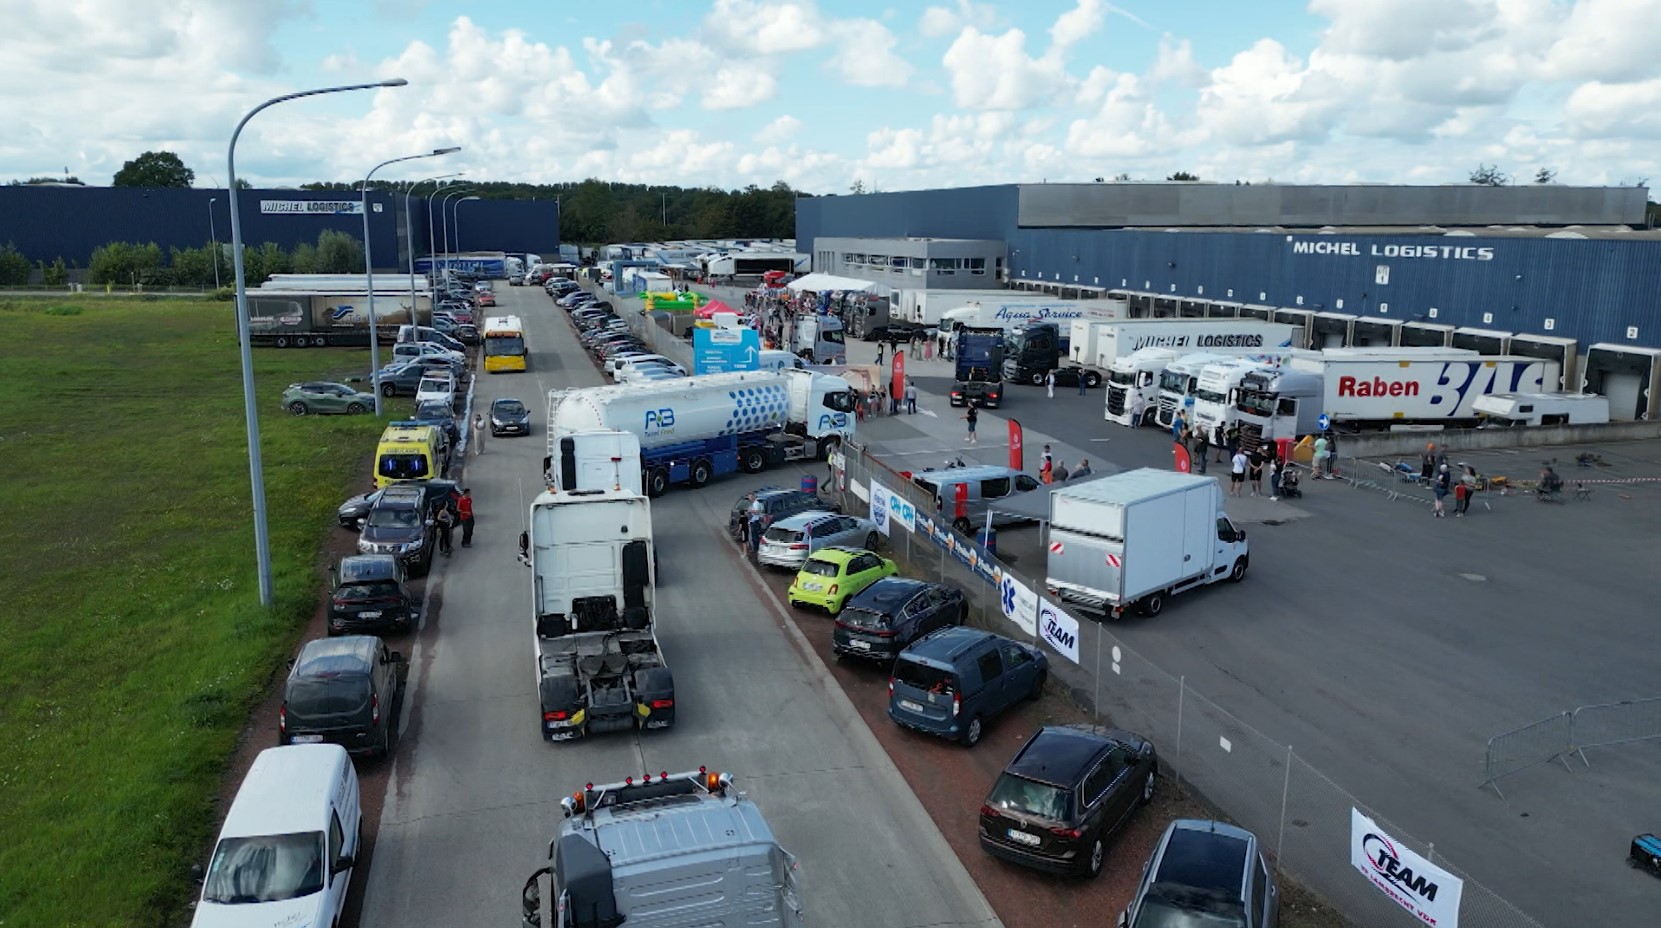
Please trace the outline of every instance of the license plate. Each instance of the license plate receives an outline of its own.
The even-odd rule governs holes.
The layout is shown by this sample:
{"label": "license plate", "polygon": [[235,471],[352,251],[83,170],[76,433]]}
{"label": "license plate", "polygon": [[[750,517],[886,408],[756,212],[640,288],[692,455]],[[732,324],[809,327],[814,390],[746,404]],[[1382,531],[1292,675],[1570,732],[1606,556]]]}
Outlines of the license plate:
{"label": "license plate", "polygon": [[821,590],[821,584],[814,582],[810,582],[802,584],[802,589],[805,591],[817,591]]}
{"label": "license plate", "polygon": [[1035,846],[1040,844],[1041,840],[1038,836],[1023,832],[1016,829],[1008,829],[1007,832],[1009,838],[1017,843],[1030,846]]}
{"label": "license plate", "polygon": [[855,639],[850,641],[850,646],[857,650],[871,650],[871,645],[869,642]]}
{"label": "license plate", "polygon": [[919,713],[923,711],[923,706],[914,702],[902,699],[899,703],[900,707],[905,710]]}
{"label": "license plate", "polygon": [[321,735],[317,734],[304,734],[292,736],[291,742],[299,744],[319,743],[323,740]]}
{"label": "license plate", "polygon": [[363,611],[358,614],[358,617],[364,619],[372,619],[381,618],[383,614],[381,611]]}

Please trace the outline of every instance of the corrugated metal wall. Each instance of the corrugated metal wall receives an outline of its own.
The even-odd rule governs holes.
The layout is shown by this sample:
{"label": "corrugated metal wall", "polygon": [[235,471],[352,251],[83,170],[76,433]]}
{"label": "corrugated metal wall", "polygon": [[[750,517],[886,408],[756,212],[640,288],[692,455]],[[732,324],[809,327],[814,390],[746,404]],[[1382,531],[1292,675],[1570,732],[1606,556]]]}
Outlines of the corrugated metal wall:
{"label": "corrugated metal wall", "polygon": [[813,240],[819,237],[927,237],[1008,240],[1014,231],[1019,189],[1016,184],[943,190],[906,191],[893,193],[801,198],[797,200],[796,237],[798,252],[814,254]]}
{"label": "corrugated metal wall", "polygon": [[[94,249],[111,241],[154,242],[163,248],[198,247],[209,243],[214,233],[220,242],[231,241],[228,194],[224,190],[0,186],[0,243],[10,242],[32,261],[62,259],[85,268]],[[479,200],[461,205],[462,248],[469,250],[527,251],[547,255],[559,252],[559,215],[557,201]],[[238,192],[244,242],[250,246],[273,241],[288,251],[301,243],[315,243],[320,232],[331,229],[362,239],[362,215],[273,215],[260,213],[260,200],[356,200],[361,195],[349,192],[247,189]],[[400,267],[408,260],[401,248],[404,197],[400,194],[370,192],[372,249],[377,267]],[[419,194],[410,199],[416,255],[428,253],[427,201]],[[441,228],[436,201],[431,212],[436,228]],[[456,204],[453,200],[448,211],[454,226]],[[214,225],[210,233],[210,199]]]}

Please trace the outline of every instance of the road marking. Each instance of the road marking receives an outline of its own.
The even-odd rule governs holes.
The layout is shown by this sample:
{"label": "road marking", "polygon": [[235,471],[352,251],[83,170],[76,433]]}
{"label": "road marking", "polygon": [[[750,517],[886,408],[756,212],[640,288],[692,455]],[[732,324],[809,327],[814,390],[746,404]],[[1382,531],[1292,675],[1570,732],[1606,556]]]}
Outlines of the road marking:
{"label": "road marking", "polygon": [[1088,441],[1095,442],[1108,442],[1114,439],[1109,438],[1093,438]]}
{"label": "road marking", "polygon": [[927,409],[921,409],[917,411],[924,415],[932,417],[938,418],[938,414],[931,410]]}

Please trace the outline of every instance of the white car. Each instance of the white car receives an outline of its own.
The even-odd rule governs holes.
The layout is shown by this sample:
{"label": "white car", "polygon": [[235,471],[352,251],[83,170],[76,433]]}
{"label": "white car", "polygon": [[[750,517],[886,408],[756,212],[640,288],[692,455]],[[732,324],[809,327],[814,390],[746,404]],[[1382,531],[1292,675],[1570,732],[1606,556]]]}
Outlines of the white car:
{"label": "white car", "polygon": [[428,373],[422,377],[417,389],[415,400],[417,405],[428,402],[441,402],[448,406],[454,406],[456,388],[454,379],[449,373]]}
{"label": "white car", "polygon": [[639,367],[628,369],[618,375],[616,382],[621,384],[654,382],[685,377],[686,375],[670,368],[653,365],[644,365]]}
{"label": "white car", "polygon": [[657,354],[635,353],[614,358],[611,364],[613,376],[618,375],[630,368],[641,366],[662,366],[682,375],[687,373],[683,367],[664,356]]}
{"label": "white car", "polygon": [[466,364],[467,358],[465,354],[447,349],[437,343],[427,342],[406,342],[393,345],[393,356],[396,361],[406,361],[426,356],[434,356],[446,358],[461,364]]}

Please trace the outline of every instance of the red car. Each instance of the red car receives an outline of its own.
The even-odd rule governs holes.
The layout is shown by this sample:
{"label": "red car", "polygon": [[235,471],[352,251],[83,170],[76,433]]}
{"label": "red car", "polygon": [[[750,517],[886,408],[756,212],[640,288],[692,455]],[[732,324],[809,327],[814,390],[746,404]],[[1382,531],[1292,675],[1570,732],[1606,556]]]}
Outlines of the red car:
{"label": "red car", "polygon": [[476,293],[476,302],[479,307],[493,307],[497,305],[496,299],[492,291],[486,290],[481,290]]}

